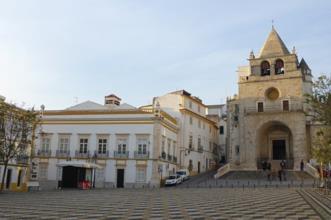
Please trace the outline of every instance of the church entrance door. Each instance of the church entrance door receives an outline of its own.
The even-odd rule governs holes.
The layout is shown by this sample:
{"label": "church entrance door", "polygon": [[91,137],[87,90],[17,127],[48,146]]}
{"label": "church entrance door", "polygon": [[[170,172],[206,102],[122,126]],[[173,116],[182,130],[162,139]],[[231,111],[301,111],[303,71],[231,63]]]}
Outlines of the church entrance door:
{"label": "church entrance door", "polygon": [[273,160],[285,160],[286,158],[286,141],[284,140],[272,140],[272,148],[273,156]]}

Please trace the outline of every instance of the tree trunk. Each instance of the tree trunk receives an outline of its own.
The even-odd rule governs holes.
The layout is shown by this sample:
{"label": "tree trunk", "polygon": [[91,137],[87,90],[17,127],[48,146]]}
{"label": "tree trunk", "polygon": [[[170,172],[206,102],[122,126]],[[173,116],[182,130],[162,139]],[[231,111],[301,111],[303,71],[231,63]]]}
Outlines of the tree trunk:
{"label": "tree trunk", "polygon": [[[320,162],[320,173],[321,185],[323,184],[323,164],[324,163]],[[321,186],[320,186],[320,187],[321,187]]]}
{"label": "tree trunk", "polygon": [[0,192],[2,192],[4,188],[5,177],[8,166],[8,161],[6,162],[4,162],[4,170],[1,182],[1,185]]}

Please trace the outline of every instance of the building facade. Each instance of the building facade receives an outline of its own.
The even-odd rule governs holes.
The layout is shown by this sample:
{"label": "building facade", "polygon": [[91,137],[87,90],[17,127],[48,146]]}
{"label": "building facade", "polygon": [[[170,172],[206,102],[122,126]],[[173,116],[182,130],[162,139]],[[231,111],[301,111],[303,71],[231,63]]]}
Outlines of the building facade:
{"label": "building facade", "polygon": [[[179,150],[177,145],[178,135],[178,125],[176,120],[168,114],[160,110],[159,106],[153,106],[147,109],[139,109],[127,104],[120,104],[120,100],[116,95],[105,96],[105,104],[101,105],[90,101],[82,103],[64,110],[54,111],[45,111],[43,117],[41,128],[35,151],[38,168],[38,179],[41,188],[72,187],[78,187],[80,182],[87,181],[95,187],[99,188],[126,187],[148,187],[159,186],[161,179],[177,171]],[[70,175],[77,178],[73,180]]]}
{"label": "building facade", "polygon": [[218,149],[217,154],[219,158],[219,163],[220,161],[223,165],[227,160],[227,143],[228,139],[227,132],[227,118],[226,107],[225,103],[220,105],[207,105],[207,118],[213,120],[217,123],[218,131],[218,142],[219,146]]}
{"label": "building facade", "polygon": [[309,118],[304,114],[307,107],[305,103],[305,94],[310,94],[312,90],[312,79],[311,70],[303,59],[299,61],[294,47],[290,53],[276,31],[273,27],[258,56],[251,52],[248,66],[240,67],[238,71],[239,79],[238,83],[239,89],[239,93],[227,101],[228,114],[227,127],[229,148],[227,153],[231,166],[235,169],[244,169],[253,170],[261,167],[262,161],[270,161],[276,169],[281,160],[286,160],[289,169],[299,170],[301,159],[306,161],[310,159],[311,135],[311,124]]}
{"label": "building facade", "polygon": [[219,146],[218,141],[218,132],[217,121],[209,119],[206,114],[207,110],[207,106],[198,98],[193,96],[185,90],[179,90],[154,98],[154,103],[160,104],[160,108],[172,116],[177,119],[179,128],[178,138],[179,154],[179,163],[181,168],[186,168],[190,171],[192,175],[207,171],[214,168],[218,160],[217,150]]}

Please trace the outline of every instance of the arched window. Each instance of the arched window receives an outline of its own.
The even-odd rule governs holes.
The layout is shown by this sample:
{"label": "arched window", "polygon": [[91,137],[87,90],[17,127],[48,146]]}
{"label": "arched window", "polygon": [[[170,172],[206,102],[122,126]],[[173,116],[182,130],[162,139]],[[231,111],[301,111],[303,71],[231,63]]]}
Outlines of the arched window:
{"label": "arched window", "polygon": [[275,73],[276,75],[280,74],[284,74],[284,63],[281,59],[277,59],[279,60],[276,60],[275,67]]}
{"label": "arched window", "polygon": [[270,74],[270,65],[268,61],[263,61],[261,64],[261,76],[271,75]]}

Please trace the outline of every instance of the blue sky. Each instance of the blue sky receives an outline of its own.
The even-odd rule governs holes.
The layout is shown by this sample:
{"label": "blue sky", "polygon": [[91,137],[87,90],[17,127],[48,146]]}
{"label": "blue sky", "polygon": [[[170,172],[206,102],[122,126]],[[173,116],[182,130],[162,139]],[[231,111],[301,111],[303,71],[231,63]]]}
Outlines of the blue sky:
{"label": "blue sky", "polygon": [[118,95],[125,102],[138,106],[151,103],[153,97],[175,90],[184,89],[201,98],[207,104],[225,103],[226,97],[237,93],[237,66],[246,64],[251,49],[258,53],[271,29],[271,19],[275,20],[275,27],[289,49],[296,45],[299,58],[304,57],[316,76],[322,73],[330,73],[331,47],[331,1],[310,0],[272,1],[201,1],[181,1],[175,0],[155,1],[129,1],[121,0],[115,1],[85,0],[29,1],[0,1],[0,94],[6,96],[7,100],[28,106],[45,104],[46,109],[61,109],[89,99],[103,104],[103,97],[111,93]]}

